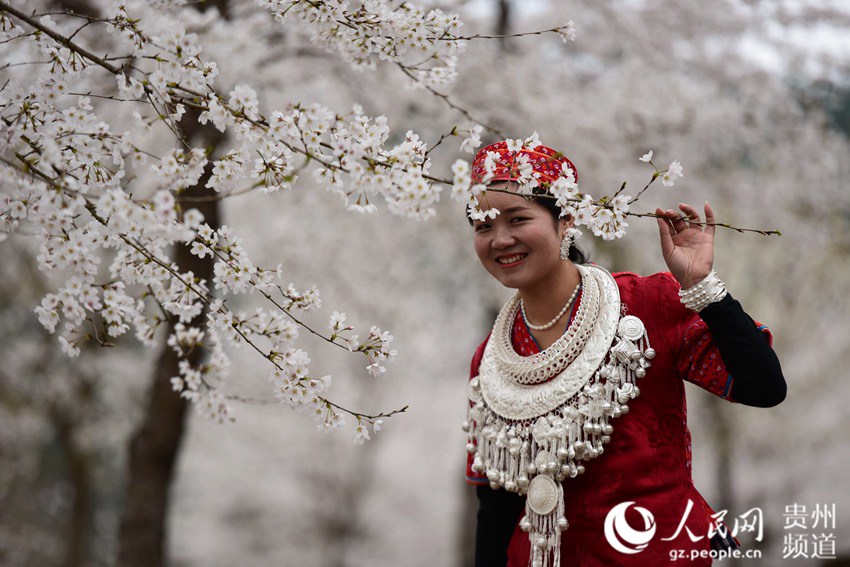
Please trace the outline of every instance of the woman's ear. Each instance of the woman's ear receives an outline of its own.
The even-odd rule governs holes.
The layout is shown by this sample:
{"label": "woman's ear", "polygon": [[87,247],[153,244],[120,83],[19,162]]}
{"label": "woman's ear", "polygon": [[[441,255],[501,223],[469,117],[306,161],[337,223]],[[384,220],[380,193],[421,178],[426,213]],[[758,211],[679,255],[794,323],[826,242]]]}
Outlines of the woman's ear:
{"label": "woman's ear", "polygon": [[564,217],[561,217],[558,221],[558,229],[559,237],[562,239],[569,229],[574,227],[575,225],[574,217],[572,215],[568,215]]}

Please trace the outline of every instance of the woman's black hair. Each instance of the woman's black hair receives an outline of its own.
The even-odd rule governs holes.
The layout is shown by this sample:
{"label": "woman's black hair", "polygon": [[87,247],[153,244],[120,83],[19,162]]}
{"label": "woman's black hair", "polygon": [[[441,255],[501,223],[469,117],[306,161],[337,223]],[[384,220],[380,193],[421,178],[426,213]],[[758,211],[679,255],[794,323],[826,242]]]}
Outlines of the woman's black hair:
{"label": "woman's black hair", "polygon": [[[529,200],[538,204],[545,208],[552,215],[556,228],[561,214],[561,208],[556,204],[556,200],[543,187],[535,187],[532,192],[535,195],[539,195],[539,197],[529,197]],[[587,264],[590,260],[588,255],[573,242],[568,254],[569,260],[576,264]],[[468,222],[472,225],[474,221],[467,215]]]}

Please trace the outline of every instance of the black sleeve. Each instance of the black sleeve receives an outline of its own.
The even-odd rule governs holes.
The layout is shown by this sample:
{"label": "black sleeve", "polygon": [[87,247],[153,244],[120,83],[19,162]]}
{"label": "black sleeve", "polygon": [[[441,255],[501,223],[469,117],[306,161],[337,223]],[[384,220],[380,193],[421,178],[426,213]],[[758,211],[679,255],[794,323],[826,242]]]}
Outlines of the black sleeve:
{"label": "black sleeve", "polygon": [[770,407],[780,404],[785,398],[787,388],[777,356],[768,343],[768,339],[758,328],[755,323],[744,311],[739,302],[727,294],[725,298],[704,308],[699,314],[706,324],[725,364],[733,378],[731,399],[742,404],[759,407]]}
{"label": "black sleeve", "polygon": [[525,506],[525,497],[502,489],[494,490],[487,486],[477,486],[477,493],[479,504],[477,519],[475,554],[475,567],[504,567],[507,563],[507,549],[516,525]]}

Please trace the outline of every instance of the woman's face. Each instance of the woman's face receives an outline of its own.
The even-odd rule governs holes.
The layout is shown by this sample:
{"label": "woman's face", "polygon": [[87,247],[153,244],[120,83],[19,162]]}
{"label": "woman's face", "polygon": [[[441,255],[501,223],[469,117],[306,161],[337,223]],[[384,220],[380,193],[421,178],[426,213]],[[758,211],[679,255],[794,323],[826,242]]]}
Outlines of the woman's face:
{"label": "woman's face", "polygon": [[541,205],[514,194],[488,191],[482,205],[498,209],[500,213],[496,218],[473,222],[474,246],[479,259],[487,271],[507,288],[527,289],[559,276],[564,262],[560,258],[560,241],[569,223],[565,221],[555,222],[550,212]]}

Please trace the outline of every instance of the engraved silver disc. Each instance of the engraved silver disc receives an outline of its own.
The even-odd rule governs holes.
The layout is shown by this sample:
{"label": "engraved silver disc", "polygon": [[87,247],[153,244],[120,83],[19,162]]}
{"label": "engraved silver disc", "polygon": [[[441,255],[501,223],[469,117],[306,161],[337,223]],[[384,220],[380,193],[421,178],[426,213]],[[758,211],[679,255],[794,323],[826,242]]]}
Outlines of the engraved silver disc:
{"label": "engraved silver disc", "polygon": [[644,335],[645,329],[644,325],[641,320],[634,316],[629,315],[624,317],[619,321],[618,332],[619,335],[624,338],[633,341],[637,341]]}
{"label": "engraved silver disc", "polygon": [[537,475],[531,482],[528,488],[527,495],[527,500],[530,507],[536,514],[542,515],[546,515],[553,511],[557,504],[558,493],[556,484],[552,477],[544,475]]}

